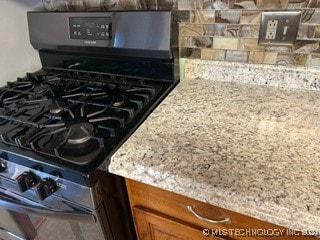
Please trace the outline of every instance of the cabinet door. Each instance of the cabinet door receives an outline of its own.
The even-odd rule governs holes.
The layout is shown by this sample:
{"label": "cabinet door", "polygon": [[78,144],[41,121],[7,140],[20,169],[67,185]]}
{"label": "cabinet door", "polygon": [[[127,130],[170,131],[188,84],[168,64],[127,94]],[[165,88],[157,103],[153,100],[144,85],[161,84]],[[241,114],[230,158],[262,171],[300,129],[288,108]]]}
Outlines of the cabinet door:
{"label": "cabinet door", "polygon": [[[134,207],[133,211],[138,238],[140,240],[200,240],[204,239],[208,240],[209,238],[203,234],[203,228],[183,222],[178,220],[147,209],[142,207]],[[225,238],[221,238],[210,236],[210,239],[232,239],[227,237]]]}
{"label": "cabinet door", "polygon": [[[134,212],[140,212],[142,208],[148,210],[142,214],[137,214],[140,221],[136,226],[139,232],[140,240],[149,240],[168,239],[172,240],[181,239],[185,240],[214,239],[213,235],[218,236],[224,239],[251,240],[270,240],[297,240],[301,239],[305,240],[309,239],[311,240],[320,239],[313,236],[303,236],[300,232],[294,231],[238,213],[202,202],[174,193],[157,188],[131,180],[126,179],[127,188],[128,190],[131,208],[136,210]],[[214,223],[201,219],[191,212],[188,206],[192,207],[193,211],[199,215],[208,219],[219,220],[229,218],[232,223]],[[285,236],[268,236],[269,231],[275,230],[278,234],[280,230]],[[208,229],[210,237],[204,237],[202,234],[203,229]],[[168,238],[164,238],[157,237],[160,233]],[[257,232],[267,232],[260,236]],[[139,228],[144,228],[141,232]],[[247,231],[252,234],[246,234]]]}

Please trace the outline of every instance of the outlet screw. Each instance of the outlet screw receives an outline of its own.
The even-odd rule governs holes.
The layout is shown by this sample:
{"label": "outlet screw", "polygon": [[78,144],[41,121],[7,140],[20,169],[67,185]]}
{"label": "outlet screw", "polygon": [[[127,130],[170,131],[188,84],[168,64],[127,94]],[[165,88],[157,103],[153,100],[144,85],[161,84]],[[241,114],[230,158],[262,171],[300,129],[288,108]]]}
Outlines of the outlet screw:
{"label": "outlet screw", "polygon": [[291,21],[288,19],[286,19],[286,23],[289,23]]}

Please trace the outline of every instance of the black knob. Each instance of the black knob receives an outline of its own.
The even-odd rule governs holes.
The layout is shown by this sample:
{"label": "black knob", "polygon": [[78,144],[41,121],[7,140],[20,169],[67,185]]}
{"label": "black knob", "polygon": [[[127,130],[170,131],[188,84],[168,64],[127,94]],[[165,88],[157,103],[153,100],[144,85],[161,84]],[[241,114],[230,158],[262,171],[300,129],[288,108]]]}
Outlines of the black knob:
{"label": "black knob", "polygon": [[6,153],[1,153],[0,156],[0,172],[5,172],[7,169],[7,164],[6,160],[8,160],[8,157]]}
{"label": "black knob", "polygon": [[40,200],[43,200],[55,192],[57,188],[55,182],[52,180],[48,178],[44,178],[46,179],[43,179],[37,184],[35,188],[38,196]]}
{"label": "black knob", "polygon": [[0,172],[5,172],[7,169],[7,162],[5,161],[0,161]]}
{"label": "black knob", "polygon": [[35,186],[37,182],[37,178],[36,177],[33,173],[29,172],[23,172],[22,174],[18,176],[16,180],[18,184],[18,186],[22,193],[23,192],[24,192],[31,188]]}

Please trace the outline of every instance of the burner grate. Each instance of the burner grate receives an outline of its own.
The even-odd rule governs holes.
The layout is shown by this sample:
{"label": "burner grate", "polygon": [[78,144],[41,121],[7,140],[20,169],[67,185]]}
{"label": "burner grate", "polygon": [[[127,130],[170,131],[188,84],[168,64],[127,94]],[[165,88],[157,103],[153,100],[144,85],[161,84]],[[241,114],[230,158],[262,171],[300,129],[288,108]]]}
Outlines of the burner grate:
{"label": "burner grate", "polygon": [[151,79],[138,78],[125,76],[73,70],[53,69],[45,69],[33,74],[29,73],[25,78],[19,78],[16,82],[12,82],[0,89],[0,141],[8,145],[14,146],[56,159],[81,165],[87,164],[94,159],[101,152],[106,150],[111,151],[132,128],[136,119],[141,114],[148,109],[150,104],[164,91],[163,85]]}

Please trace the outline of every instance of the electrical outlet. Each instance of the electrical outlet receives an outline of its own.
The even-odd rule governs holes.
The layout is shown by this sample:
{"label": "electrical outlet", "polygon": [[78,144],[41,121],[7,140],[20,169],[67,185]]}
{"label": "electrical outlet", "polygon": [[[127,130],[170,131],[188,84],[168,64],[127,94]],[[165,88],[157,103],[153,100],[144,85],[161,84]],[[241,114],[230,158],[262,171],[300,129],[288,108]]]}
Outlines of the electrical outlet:
{"label": "electrical outlet", "polygon": [[266,37],[265,38],[269,40],[275,39],[276,37],[276,31],[267,31],[266,33]]}
{"label": "electrical outlet", "polygon": [[267,25],[266,33],[266,37],[264,38],[269,39],[275,39],[276,37],[277,28],[278,24],[278,20],[268,20]]}
{"label": "electrical outlet", "polygon": [[262,45],[293,45],[295,42],[298,30],[301,15],[301,11],[266,11],[262,13],[260,27],[259,38],[258,43]]}
{"label": "electrical outlet", "polygon": [[267,25],[267,30],[270,29],[276,29],[278,24],[278,20],[273,20],[275,19],[271,20],[268,20]]}

